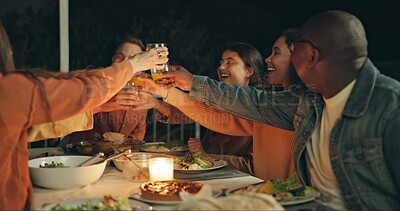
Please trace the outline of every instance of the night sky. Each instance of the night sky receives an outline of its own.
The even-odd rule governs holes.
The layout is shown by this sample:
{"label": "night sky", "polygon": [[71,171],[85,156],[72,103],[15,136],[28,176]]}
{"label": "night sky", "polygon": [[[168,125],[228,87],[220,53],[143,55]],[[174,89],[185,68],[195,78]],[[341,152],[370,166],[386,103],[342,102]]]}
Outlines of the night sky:
{"label": "night sky", "polygon": [[[128,31],[140,37],[145,41],[163,40],[168,43],[172,54],[182,54],[182,48],[193,45],[198,51],[192,50],[202,58],[190,60],[181,55],[172,56],[171,60],[196,69],[201,69],[200,65],[193,65],[193,62],[202,62],[208,66],[212,67],[218,59],[217,47],[223,47],[227,42],[242,41],[253,45],[258,48],[265,58],[269,54],[271,45],[277,36],[285,29],[289,27],[299,27],[306,19],[320,11],[331,9],[341,9],[352,13],[358,17],[364,24],[369,42],[369,57],[380,67],[382,72],[398,79],[400,64],[400,28],[398,23],[400,15],[393,1],[339,0],[277,0],[273,1],[265,0],[170,0],[70,0],[70,33],[76,30],[78,35],[70,34],[72,68],[93,64],[107,65],[115,47],[110,41],[109,47],[98,48],[95,53],[87,49],[83,55],[81,46],[87,45],[92,49],[90,41],[81,41],[82,34],[86,34],[80,27],[86,21],[95,20],[90,26],[102,25],[107,32],[98,34],[109,35],[110,31],[121,33],[128,33],[122,28],[132,22],[141,30]],[[15,9],[19,12],[26,11],[27,7],[40,8],[52,8],[53,19],[57,19],[57,7],[48,6],[59,2],[55,0],[30,0],[0,0],[0,17],[5,25],[17,56],[16,60],[22,65],[29,66],[42,64],[56,70],[57,57],[53,59],[54,63],[46,62],[50,59],[28,59],[22,55],[20,41],[31,32],[23,32],[23,28],[16,28],[6,14]],[[154,23],[164,19],[165,15],[171,11],[175,14],[173,16],[177,23],[173,27],[169,26],[169,34],[158,33],[154,28]],[[181,27],[179,20],[188,20],[185,37],[175,37],[170,35],[177,28]],[[54,31],[56,37],[58,32],[56,25],[43,22],[35,24],[41,29],[55,28],[45,36],[50,36]],[[191,33],[195,33],[203,29],[204,39],[195,37],[190,41]],[[98,54],[103,51],[104,57],[99,56],[80,61],[86,54]],[[212,62],[205,61],[205,57],[214,57]],[[28,16],[24,16],[26,21],[30,21]],[[30,44],[35,45],[34,39]],[[200,46],[196,47],[196,41]],[[40,42],[41,38],[35,41]]]}
{"label": "night sky", "polygon": [[[170,64],[180,64],[189,69],[192,73],[214,77],[222,48],[227,44],[236,41],[245,42],[257,47],[265,58],[269,55],[271,46],[282,31],[290,27],[299,27],[312,15],[325,10],[340,9],[356,15],[364,24],[369,42],[369,56],[382,73],[400,80],[400,13],[394,1],[348,0],[243,0],[69,0],[70,70],[79,69],[91,66],[99,67],[109,65],[118,42],[126,33],[140,38],[145,42],[166,42],[170,52]],[[0,0],[0,18],[9,34],[17,67],[42,67],[52,71],[59,71],[59,45],[58,0]],[[157,122],[157,140],[166,140],[165,131],[159,129],[167,127]],[[194,135],[193,127],[185,125],[185,140]],[[181,129],[172,127],[171,140],[179,138]],[[145,140],[153,140],[152,133],[148,131]],[[148,120],[149,128],[152,122]]]}

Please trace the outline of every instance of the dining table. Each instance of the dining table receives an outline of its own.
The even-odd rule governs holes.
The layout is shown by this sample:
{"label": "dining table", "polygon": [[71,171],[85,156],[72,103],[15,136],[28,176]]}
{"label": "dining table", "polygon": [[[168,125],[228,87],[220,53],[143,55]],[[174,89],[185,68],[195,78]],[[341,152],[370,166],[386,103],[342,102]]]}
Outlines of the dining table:
{"label": "dining table", "polygon": [[[64,201],[83,199],[103,198],[105,195],[110,195],[114,197],[130,197],[135,194],[139,194],[141,182],[130,181],[125,178],[122,172],[111,163],[107,165],[105,171],[98,181],[92,184],[80,188],[60,190],[48,189],[33,185],[33,192],[31,210],[43,210],[43,208]],[[192,174],[186,177],[184,174],[176,174],[174,179],[186,179],[201,183],[210,187],[211,187],[213,193],[219,193],[215,196],[224,197],[225,191],[254,184],[263,183],[262,179],[226,167],[226,169],[217,170],[211,173],[209,172],[199,176],[199,175]],[[299,205],[284,207],[287,210],[331,210],[315,200],[313,201]],[[155,204],[149,204],[152,210],[173,210],[175,205]]]}

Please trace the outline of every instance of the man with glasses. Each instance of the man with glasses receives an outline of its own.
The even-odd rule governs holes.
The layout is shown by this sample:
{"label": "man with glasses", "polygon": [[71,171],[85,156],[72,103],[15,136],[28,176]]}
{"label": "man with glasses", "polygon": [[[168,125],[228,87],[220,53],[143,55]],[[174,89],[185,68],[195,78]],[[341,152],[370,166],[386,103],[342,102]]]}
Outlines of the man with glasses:
{"label": "man with glasses", "polygon": [[[190,91],[190,97],[220,110],[226,111],[244,118],[291,130],[295,129],[297,133],[294,149],[295,162],[298,175],[303,184],[313,186],[322,193],[321,201],[335,209],[378,210],[392,210],[400,207],[400,123],[400,82],[383,75],[379,71],[367,57],[367,41],[363,25],[354,15],[341,11],[325,11],[311,18],[301,27],[299,36],[293,47],[292,61],[299,76],[308,88],[306,91],[294,90],[287,92],[264,92],[248,87],[239,87],[221,83],[203,76],[194,76],[182,67],[172,67],[177,70],[166,75],[174,77],[176,87]],[[169,91],[167,97],[173,95],[174,91]]]}

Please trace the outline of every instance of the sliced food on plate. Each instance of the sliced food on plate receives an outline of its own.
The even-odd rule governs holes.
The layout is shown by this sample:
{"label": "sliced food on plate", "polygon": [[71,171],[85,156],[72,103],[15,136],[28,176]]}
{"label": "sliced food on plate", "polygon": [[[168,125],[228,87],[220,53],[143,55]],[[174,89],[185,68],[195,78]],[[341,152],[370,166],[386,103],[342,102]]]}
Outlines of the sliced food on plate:
{"label": "sliced food on plate", "polygon": [[319,197],[320,193],[311,187],[301,185],[298,181],[296,175],[285,180],[278,179],[273,181],[269,180],[261,184],[256,185],[252,185],[245,187],[236,189],[229,191],[229,195],[231,193],[237,194],[249,192],[253,192],[262,193],[274,196],[276,200],[280,202],[284,205],[290,205],[295,204],[302,203],[314,200],[315,198]]}

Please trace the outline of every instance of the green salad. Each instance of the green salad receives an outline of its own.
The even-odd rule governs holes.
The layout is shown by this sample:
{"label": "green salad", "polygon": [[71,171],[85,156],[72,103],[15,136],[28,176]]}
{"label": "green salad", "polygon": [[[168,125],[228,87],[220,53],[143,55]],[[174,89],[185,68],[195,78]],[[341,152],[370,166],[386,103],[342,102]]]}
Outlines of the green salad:
{"label": "green salad", "polygon": [[128,198],[126,198],[116,199],[111,196],[104,196],[103,200],[97,203],[93,203],[93,201],[89,200],[77,206],[73,207],[68,205],[62,204],[58,204],[50,209],[53,211],[59,211],[74,210],[78,211],[79,210],[134,210],[134,209],[130,204]]}
{"label": "green salad", "polygon": [[50,163],[44,163],[38,166],[41,168],[69,168],[71,167],[63,164],[65,163],[60,162],[56,162],[52,161],[52,163],[48,164]]}
{"label": "green salad", "polygon": [[210,168],[214,166],[214,160],[210,158],[208,158],[202,157],[200,152],[193,153],[195,154],[188,153],[183,157],[179,157],[174,160],[174,168],[177,169],[197,170],[205,169]]}

